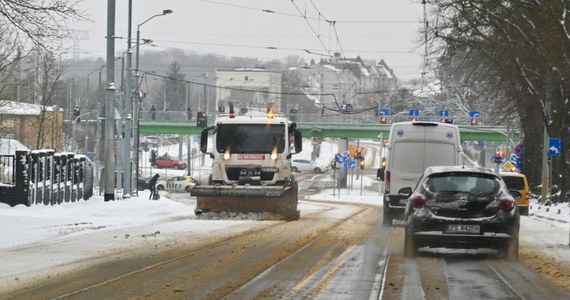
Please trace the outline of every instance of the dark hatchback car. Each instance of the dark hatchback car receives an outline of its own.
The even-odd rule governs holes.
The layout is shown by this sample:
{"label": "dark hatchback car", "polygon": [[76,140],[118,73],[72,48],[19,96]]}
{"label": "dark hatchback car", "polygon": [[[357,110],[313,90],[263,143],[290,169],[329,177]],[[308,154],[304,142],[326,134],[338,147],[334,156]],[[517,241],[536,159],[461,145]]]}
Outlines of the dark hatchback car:
{"label": "dark hatchback car", "polygon": [[402,188],[398,193],[408,196],[408,201],[405,213],[405,256],[414,258],[418,253],[418,248],[424,247],[437,248],[455,248],[466,249],[489,248],[498,250],[499,254],[510,260],[515,260],[518,256],[519,228],[519,213],[514,197],[520,197],[520,193],[516,191],[509,191],[502,178],[491,170],[483,168],[459,166],[430,167],[425,170],[413,192],[411,187]]}

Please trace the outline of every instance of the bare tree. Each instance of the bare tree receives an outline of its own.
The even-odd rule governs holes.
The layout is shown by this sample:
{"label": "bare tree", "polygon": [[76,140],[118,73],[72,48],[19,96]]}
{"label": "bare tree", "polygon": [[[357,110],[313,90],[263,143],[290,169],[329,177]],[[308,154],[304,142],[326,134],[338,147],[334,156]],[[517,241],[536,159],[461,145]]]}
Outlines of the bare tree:
{"label": "bare tree", "polygon": [[[539,181],[539,174],[530,170],[536,170],[540,165],[542,154],[542,126],[546,127],[551,136],[561,136],[565,145],[570,142],[568,131],[570,123],[569,83],[570,63],[570,2],[563,0],[541,1],[518,1],[435,0],[426,2],[431,9],[427,35],[433,54],[442,58],[439,62],[443,73],[450,80],[480,92],[478,96],[496,111],[497,121],[503,123],[511,118],[513,111],[521,121],[521,125],[524,136],[523,168],[534,187]],[[563,149],[561,160],[554,164],[554,170],[563,178],[570,176],[569,153]],[[562,187],[563,193],[570,187],[568,182],[556,182]]]}
{"label": "bare tree", "polygon": [[39,84],[40,93],[39,97],[40,101],[40,107],[41,111],[37,126],[33,127],[37,129],[35,149],[40,149],[49,147],[61,152],[64,149],[54,149],[58,146],[62,145],[63,137],[63,128],[60,128],[54,112],[48,114],[48,107],[54,108],[54,104],[61,82],[61,78],[64,72],[61,59],[48,52],[43,53],[39,53],[40,66],[39,70],[41,77]]}
{"label": "bare tree", "polygon": [[84,19],[81,13],[75,8],[79,0],[0,0],[0,23],[5,27],[14,29],[27,37],[31,42],[37,46],[46,47],[45,42],[49,40],[56,41],[68,35],[67,25],[67,21],[73,19]]}

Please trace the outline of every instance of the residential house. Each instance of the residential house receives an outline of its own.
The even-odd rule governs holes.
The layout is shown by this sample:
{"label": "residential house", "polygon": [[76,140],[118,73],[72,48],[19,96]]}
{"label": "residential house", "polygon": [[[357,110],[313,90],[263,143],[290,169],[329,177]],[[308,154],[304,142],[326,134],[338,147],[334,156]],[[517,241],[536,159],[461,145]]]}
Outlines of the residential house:
{"label": "residential house", "polygon": [[64,140],[63,136],[64,110],[55,106],[47,106],[43,107],[40,105],[4,100],[0,100],[0,135],[5,138],[9,137],[17,140],[31,149],[52,149],[56,151],[63,151]]}

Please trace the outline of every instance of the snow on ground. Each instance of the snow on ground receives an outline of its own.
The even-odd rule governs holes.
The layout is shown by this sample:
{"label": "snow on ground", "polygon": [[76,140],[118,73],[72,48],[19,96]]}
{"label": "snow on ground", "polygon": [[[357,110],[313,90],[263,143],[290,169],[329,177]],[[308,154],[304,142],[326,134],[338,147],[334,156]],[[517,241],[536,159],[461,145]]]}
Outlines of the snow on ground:
{"label": "snow on ground", "polygon": [[[25,280],[32,280],[40,276],[49,276],[55,267],[64,268],[69,264],[94,259],[107,259],[138,250],[131,248],[150,239],[156,244],[194,242],[237,231],[264,225],[272,220],[258,222],[265,217],[255,214],[247,214],[229,218],[198,218],[194,216],[192,202],[182,202],[169,199],[164,195],[159,201],[148,200],[148,191],[141,191],[138,196],[129,199],[105,202],[102,196],[95,196],[88,200],[54,206],[35,205],[30,207],[22,206],[11,207],[0,203],[0,291]],[[567,203],[547,207],[533,203],[530,210],[531,217],[521,217],[521,260],[555,280],[570,282],[569,271],[560,273],[560,266],[570,267],[570,249],[569,245],[570,207]],[[368,176],[348,182],[351,189],[333,190],[329,188],[307,199],[319,200],[355,202],[382,206],[378,182]],[[330,145],[321,149],[321,158],[328,161],[336,151],[336,146]],[[302,213],[316,209],[310,202],[301,202],[299,207]],[[207,166],[199,170],[206,174]]]}

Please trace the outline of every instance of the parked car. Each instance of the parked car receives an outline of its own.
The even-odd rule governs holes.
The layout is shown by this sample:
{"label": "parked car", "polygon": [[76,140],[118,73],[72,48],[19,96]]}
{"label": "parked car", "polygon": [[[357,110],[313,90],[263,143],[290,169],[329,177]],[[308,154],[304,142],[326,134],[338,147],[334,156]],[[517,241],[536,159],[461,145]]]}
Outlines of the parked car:
{"label": "parked car", "polygon": [[148,183],[144,180],[142,179],[138,179],[137,182],[137,190],[142,191],[146,189],[148,189]]}
{"label": "parked car", "polygon": [[421,177],[414,190],[410,187],[401,188],[398,194],[408,197],[407,205],[405,211],[405,255],[409,257],[415,257],[420,247],[438,248],[439,247],[468,249],[485,248],[496,249],[503,256],[510,260],[518,258],[519,230],[520,215],[514,198],[522,196],[516,191],[509,191],[505,183],[499,175],[488,169],[477,167],[453,166],[428,167]]}
{"label": "parked car", "polygon": [[163,155],[159,156],[154,159],[151,156],[151,163],[153,167],[158,168],[168,168],[185,169],[187,168],[187,164],[185,161],[179,160],[174,159],[169,156],[167,152]]}
{"label": "parked car", "polygon": [[329,167],[329,165],[322,165],[312,161],[305,159],[293,159],[291,164],[293,164],[291,168],[292,172],[314,172],[315,174],[319,174],[327,171]]}
{"label": "parked car", "polygon": [[176,176],[168,178],[165,180],[160,180],[157,182],[156,189],[160,191],[166,190],[167,191],[179,191],[190,192],[197,182],[192,176],[185,175],[187,176]]}
{"label": "parked car", "polygon": [[528,216],[529,212],[529,204],[530,194],[528,182],[526,177],[524,174],[513,172],[500,172],[501,176],[510,190],[516,190],[521,193],[522,196],[519,198],[517,198],[517,204],[521,215]]}

